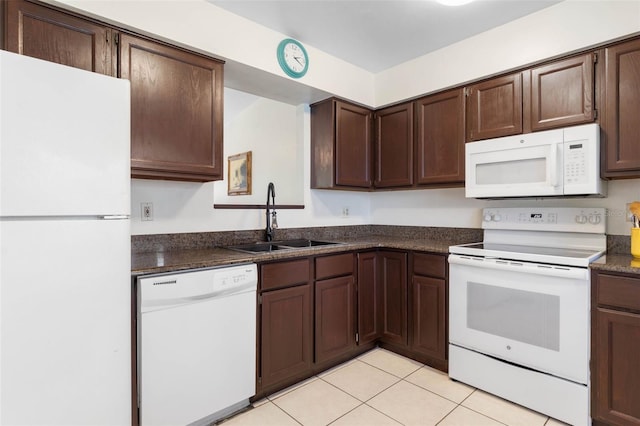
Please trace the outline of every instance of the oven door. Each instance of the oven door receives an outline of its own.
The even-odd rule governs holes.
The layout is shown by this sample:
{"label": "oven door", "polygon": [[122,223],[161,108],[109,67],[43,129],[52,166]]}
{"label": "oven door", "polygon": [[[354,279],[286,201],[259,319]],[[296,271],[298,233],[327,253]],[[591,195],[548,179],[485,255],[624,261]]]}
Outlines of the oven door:
{"label": "oven door", "polygon": [[517,364],[583,384],[588,382],[590,294],[588,269],[459,255],[451,254],[449,258],[450,267],[449,304],[450,343]]}

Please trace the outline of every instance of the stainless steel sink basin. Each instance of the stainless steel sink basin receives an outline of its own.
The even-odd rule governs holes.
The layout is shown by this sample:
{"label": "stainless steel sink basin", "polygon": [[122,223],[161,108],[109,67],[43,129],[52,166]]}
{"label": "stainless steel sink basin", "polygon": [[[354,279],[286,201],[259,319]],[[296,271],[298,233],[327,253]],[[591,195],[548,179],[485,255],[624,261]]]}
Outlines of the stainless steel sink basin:
{"label": "stainless steel sink basin", "polygon": [[241,245],[226,247],[233,250],[250,253],[259,253],[270,252],[278,250],[289,250],[299,248],[307,248],[321,246],[340,244],[340,243],[306,239],[296,239],[292,240],[284,240],[268,242],[259,242]]}
{"label": "stainless steel sink basin", "polygon": [[289,247],[280,246],[270,242],[261,242],[255,243],[248,244],[229,247],[227,248],[234,250],[245,252],[253,253],[270,252],[278,250],[288,249]]}
{"label": "stainless steel sink basin", "polygon": [[274,244],[290,247],[296,248],[309,247],[330,245],[334,245],[339,243],[323,241],[306,239],[296,239],[294,240],[286,240],[274,242]]}

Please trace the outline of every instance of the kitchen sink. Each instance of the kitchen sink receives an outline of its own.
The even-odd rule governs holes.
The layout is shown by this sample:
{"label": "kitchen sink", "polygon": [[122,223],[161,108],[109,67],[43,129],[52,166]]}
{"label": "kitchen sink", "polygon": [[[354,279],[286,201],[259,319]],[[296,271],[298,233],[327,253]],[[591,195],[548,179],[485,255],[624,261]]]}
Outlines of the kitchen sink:
{"label": "kitchen sink", "polygon": [[288,249],[289,247],[280,246],[275,244],[271,242],[259,242],[255,243],[228,247],[230,249],[245,252],[256,253],[277,251],[276,250]]}
{"label": "kitchen sink", "polygon": [[289,250],[299,248],[306,248],[331,245],[340,244],[340,243],[315,240],[305,239],[295,239],[293,240],[285,240],[269,242],[259,242],[241,245],[226,247],[232,250],[251,253],[257,253],[270,252],[278,250]]}
{"label": "kitchen sink", "polygon": [[297,239],[293,240],[286,240],[274,242],[272,243],[282,246],[297,248],[309,247],[331,245],[339,244],[339,243],[323,241],[306,239]]}

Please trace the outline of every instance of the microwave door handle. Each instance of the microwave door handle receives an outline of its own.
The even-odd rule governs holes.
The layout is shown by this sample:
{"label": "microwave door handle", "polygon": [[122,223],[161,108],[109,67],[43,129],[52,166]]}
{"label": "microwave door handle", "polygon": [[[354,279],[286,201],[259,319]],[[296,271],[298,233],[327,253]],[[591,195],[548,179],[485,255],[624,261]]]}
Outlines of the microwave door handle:
{"label": "microwave door handle", "polygon": [[551,144],[550,156],[549,171],[549,176],[550,184],[554,187],[558,187],[559,183],[558,178],[558,150],[560,146],[559,144]]}

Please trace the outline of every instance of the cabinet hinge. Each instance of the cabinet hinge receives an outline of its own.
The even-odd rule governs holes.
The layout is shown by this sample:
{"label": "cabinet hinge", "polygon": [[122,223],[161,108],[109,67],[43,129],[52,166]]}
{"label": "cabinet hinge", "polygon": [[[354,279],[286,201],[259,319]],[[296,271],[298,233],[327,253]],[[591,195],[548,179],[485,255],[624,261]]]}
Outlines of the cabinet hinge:
{"label": "cabinet hinge", "polygon": [[599,110],[595,109],[594,108],[593,115],[594,120],[598,119],[598,111]]}
{"label": "cabinet hinge", "polygon": [[598,55],[597,52],[594,52],[593,55],[593,63],[597,63],[598,59]]}
{"label": "cabinet hinge", "polygon": [[465,97],[469,97],[471,94],[472,90],[470,88],[466,88],[465,86],[464,91],[464,95]]}
{"label": "cabinet hinge", "polygon": [[261,305],[262,303],[262,295],[258,295],[258,304]]}
{"label": "cabinet hinge", "polygon": [[356,333],[355,335],[355,339],[356,343],[359,343],[359,333]]}
{"label": "cabinet hinge", "polygon": [[260,384],[261,384],[262,378],[261,380],[261,376],[260,375],[257,379],[257,383]]}
{"label": "cabinet hinge", "polygon": [[114,41],[115,45],[118,45],[119,43],[119,33],[115,33],[114,36]]}

